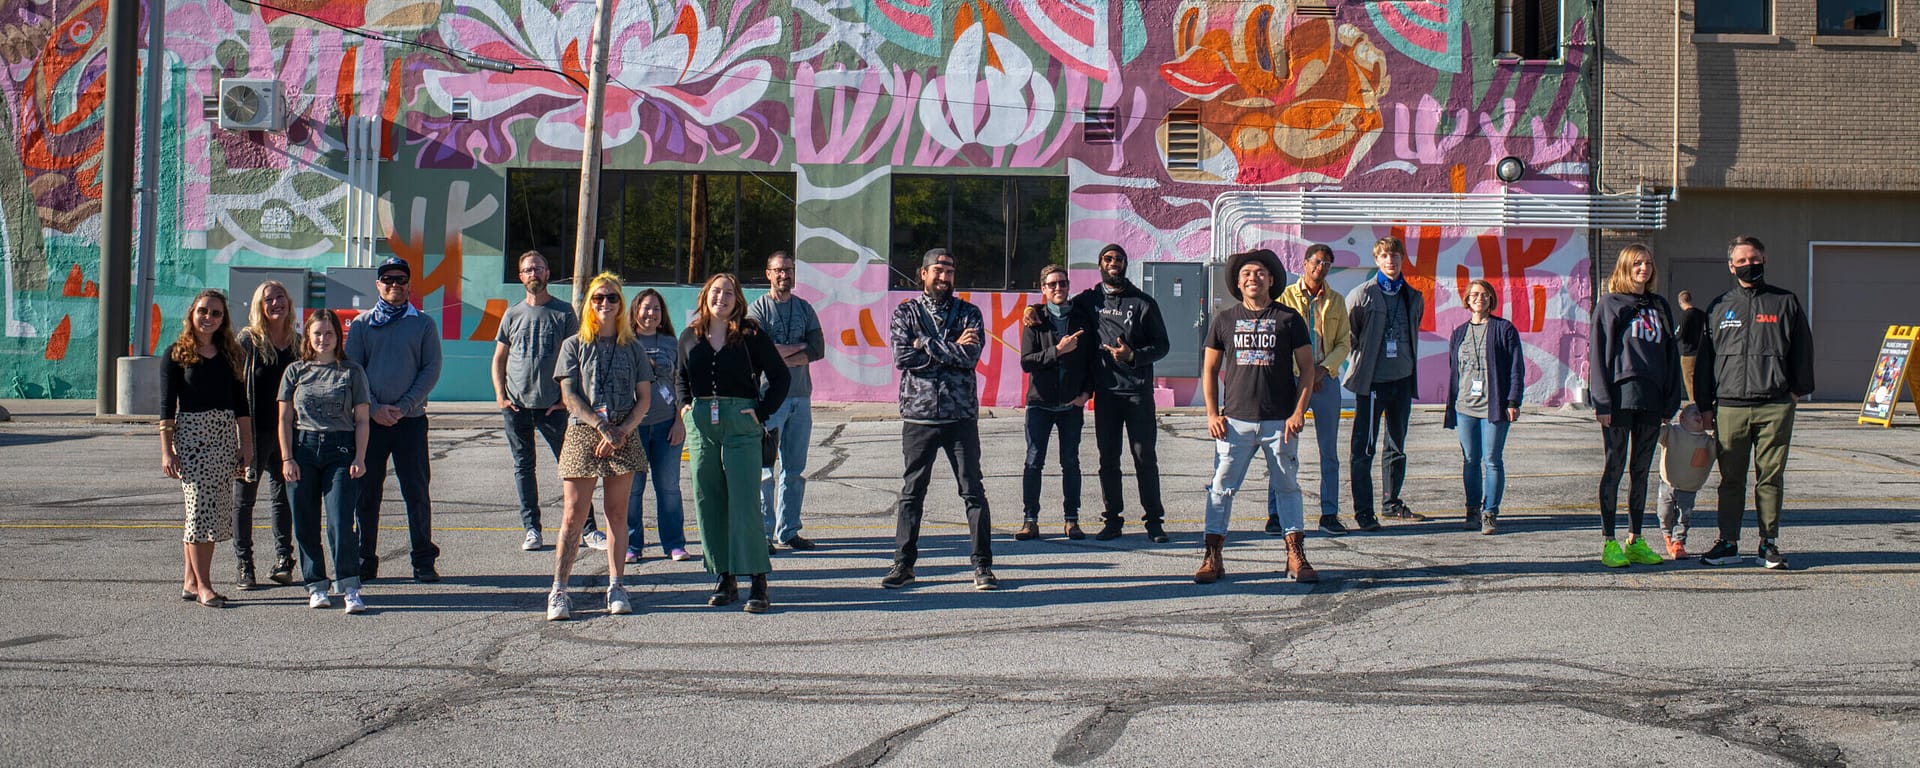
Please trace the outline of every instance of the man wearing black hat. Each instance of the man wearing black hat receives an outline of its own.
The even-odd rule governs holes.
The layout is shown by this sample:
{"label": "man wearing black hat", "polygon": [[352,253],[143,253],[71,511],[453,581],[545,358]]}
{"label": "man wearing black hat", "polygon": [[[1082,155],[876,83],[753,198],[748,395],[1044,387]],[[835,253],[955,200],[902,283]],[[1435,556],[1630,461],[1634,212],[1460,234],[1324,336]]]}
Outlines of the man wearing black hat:
{"label": "man wearing black hat", "polygon": [[1166,355],[1170,339],[1155,300],[1126,278],[1128,255],[1119,244],[1110,244],[1101,249],[1098,260],[1102,283],[1075,296],[1075,312],[1097,319],[1100,350],[1096,353],[1094,410],[1099,479],[1104,503],[1104,524],[1095,539],[1110,540],[1122,535],[1123,499],[1120,453],[1123,429],[1133,457],[1145,531],[1152,542],[1167,542],[1162,522],[1164,517],[1156,450],[1157,432],[1152,364]]}
{"label": "man wearing black hat", "polygon": [[895,366],[900,372],[899,392],[905,472],[897,506],[895,561],[880,585],[891,590],[913,583],[923,505],[935,457],[944,450],[955,472],[968,519],[975,590],[997,590],[998,581],[991,569],[990,514],[981,471],[976,367],[985,344],[984,322],[979,308],[953,295],[954,260],[944,247],[926,251],[920,273],[924,294],[899,303],[891,317],[890,337]]}
{"label": "man wearing black hat", "polygon": [[435,565],[439,551],[431,539],[430,479],[426,408],[428,397],[440,374],[442,363],[439,333],[435,321],[410,304],[410,263],[395,256],[380,264],[376,272],[379,302],[352,320],[344,347],[348,358],[362,367],[368,375],[372,405],[365,459],[366,473],[361,481],[357,512],[363,580],[375,579],[378,565],[378,523],[389,456],[392,460],[406,508],[414,579],[425,583],[440,580]]}
{"label": "man wearing black hat", "polygon": [[[1208,330],[1201,383],[1208,414],[1208,432],[1216,442],[1215,472],[1206,505],[1203,562],[1193,579],[1208,584],[1224,577],[1223,549],[1234,500],[1256,450],[1265,456],[1270,478],[1268,497],[1284,529],[1288,557],[1287,574],[1299,582],[1314,582],[1318,576],[1305,557],[1303,500],[1298,480],[1298,437],[1303,428],[1316,374],[1310,336],[1304,319],[1295,310],[1277,301],[1286,273],[1273,251],[1262,249],[1233,255],[1228,261],[1229,293],[1241,303],[1224,308],[1213,317]],[[1220,379],[1224,370],[1224,408]]]}

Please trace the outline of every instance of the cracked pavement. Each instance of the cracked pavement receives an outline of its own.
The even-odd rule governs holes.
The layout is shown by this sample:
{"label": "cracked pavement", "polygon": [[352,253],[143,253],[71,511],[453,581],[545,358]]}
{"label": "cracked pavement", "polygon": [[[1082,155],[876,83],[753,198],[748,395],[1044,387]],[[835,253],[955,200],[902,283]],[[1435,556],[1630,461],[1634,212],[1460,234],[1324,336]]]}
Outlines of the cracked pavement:
{"label": "cracked pavement", "polygon": [[[891,553],[899,426],[886,406],[817,406],[804,522],[819,551],[776,555],[769,615],[705,606],[709,582],[698,561],[671,563],[653,550],[627,574],[636,614],[610,617],[601,608],[605,556],[583,548],[573,583],[575,622],[542,621],[553,552],[521,553],[508,457],[497,419],[478,405],[434,406],[434,491],[441,584],[384,578],[366,585],[367,615],[308,610],[298,585],[227,594],[235,606],[218,612],[178,600],[180,491],[160,475],[151,425],[105,423],[9,400],[16,421],[0,426],[0,691],[0,765],[508,765],[528,762],[788,766],[1292,764],[1310,765],[1912,765],[1920,735],[1920,465],[1912,422],[1890,430],[1856,425],[1847,406],[1806,407],[1796,425],[1781,544],[1795,569],[1704,568],[1695,561],[1612,570],[1598,564],[1599,433],[1587,413],[1527,412],[1510,437],[1501,535],[1462,532],[1457,442],[1432,408],[1415,411],[1406,502],[1432,519],[1334,539],[1310,533],[1306,549],[1323,578],[1316,586],[1286,581],[1281,539],[1260,534],[1265,473],[1256,466],[1236,512],[1222,584],[1193,584],[1210,450],[1203,417],[1187,409],[1162,414],[1160,451],[1172,543],[1147,542],[1129,496],[1127,536],[1111,542],[1060,538],[1057,478],[1047,481],[1041,540],[1018,543],[1021,413],[1000,409],[981,421],[1000,592],[971,590],[962,507],[943,468],[930,490],[917,585],[901,591],[879,589]],[[389,485],[382,570],[404,574],[406,540],[397,490]],[[1086,435],[1084,521],[1098,522],[1093,439]],[[1311,522],[1319,475],[1310,429],[1300,457]],[[1695,514],[1692,549],[1705,550],[1715,535],[1711,511]],[[558,484],[541,460],[548,525],[557,517]],[[231,549],[220,545],[214,568],[222,584],[233,576]],[[272,550],[262,514],[255,549]]]}

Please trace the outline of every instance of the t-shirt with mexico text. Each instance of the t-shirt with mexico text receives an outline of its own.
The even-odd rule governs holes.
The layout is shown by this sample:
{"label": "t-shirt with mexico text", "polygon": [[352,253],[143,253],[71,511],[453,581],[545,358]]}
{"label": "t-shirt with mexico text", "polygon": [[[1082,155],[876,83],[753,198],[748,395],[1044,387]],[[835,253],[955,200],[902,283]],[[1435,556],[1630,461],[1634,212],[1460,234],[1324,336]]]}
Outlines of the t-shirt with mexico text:
{"label": "t-shirt with mexico text", "polygon": [[1311,345],[1304,319],[1291,308],[1275,302],[1259,311],[1248,310],[1244,305],[1234,305],[1217,313],[1210,326],[1206,347],[1221,351],[1224,383],[1222,389],[1224,416],[1243,421],[1283,420],[1292,416],[1298,404],[1298,384],[1292,370],[1294,350]]}
{"label": "t-shirt with mexico text", "polygon": [[281,381],[277,399],[294,404],[297,429],[315,432],[353,432],[356,428],[353,407],[370,403],[369,381],[363,367],[350,361],[323,363],[311,361],[296,361],[289,366]]}

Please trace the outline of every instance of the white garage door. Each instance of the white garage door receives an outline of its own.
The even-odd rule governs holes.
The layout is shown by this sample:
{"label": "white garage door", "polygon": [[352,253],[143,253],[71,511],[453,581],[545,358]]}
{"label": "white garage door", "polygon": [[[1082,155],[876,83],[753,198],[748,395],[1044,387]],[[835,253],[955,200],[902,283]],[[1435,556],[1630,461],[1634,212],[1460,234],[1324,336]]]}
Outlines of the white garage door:
{"label": "white garage door", "polygon": [[1920,244],[1893,246],[1815,245],[1812,251],[1812,293],[1810,304],[1815,350],[1817,399],[1858,401],[1863,397],[1874,359],[1888,325],[1920,323]]}

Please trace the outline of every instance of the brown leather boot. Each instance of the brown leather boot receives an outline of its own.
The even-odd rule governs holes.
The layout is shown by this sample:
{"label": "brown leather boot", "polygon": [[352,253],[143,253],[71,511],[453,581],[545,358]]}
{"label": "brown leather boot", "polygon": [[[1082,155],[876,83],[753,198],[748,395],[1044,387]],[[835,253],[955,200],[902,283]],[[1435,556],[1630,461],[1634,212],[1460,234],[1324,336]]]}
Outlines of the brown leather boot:
{"label": "brown leather boot", "polygon": [[1298,582],[1313,583],[1319,580],[1317,572],[1309,563],[1304,552],[1304,532],[1298,531],[1286,534],[1285,539],[1287,554],[1287,574]]}
{"label": "brown leather boot", "polygon": [[1224,535],[1214,534],[1205,534],[1205,549],[1201,566],[1195,573],[1194,577],[1195,583],[1214,583],[1225,576],[1223,559]]}

